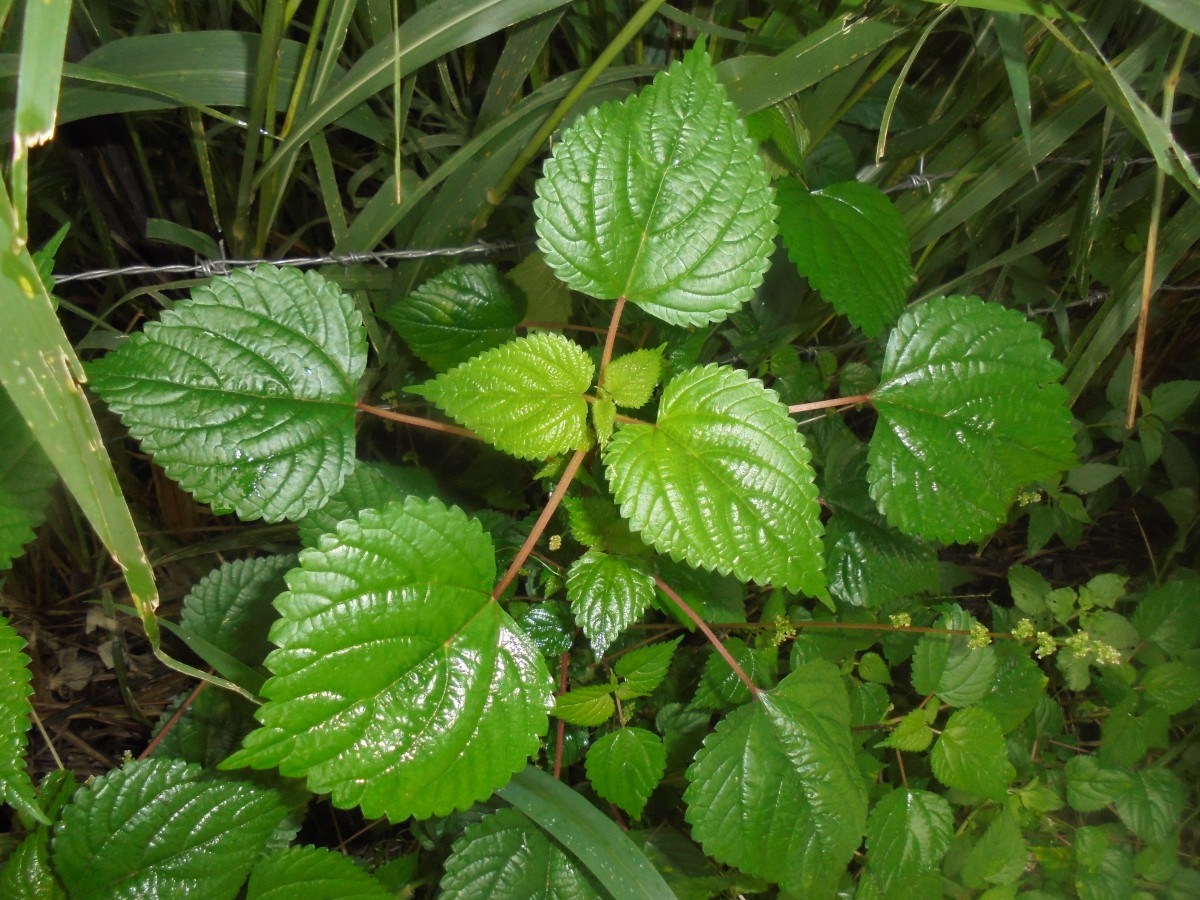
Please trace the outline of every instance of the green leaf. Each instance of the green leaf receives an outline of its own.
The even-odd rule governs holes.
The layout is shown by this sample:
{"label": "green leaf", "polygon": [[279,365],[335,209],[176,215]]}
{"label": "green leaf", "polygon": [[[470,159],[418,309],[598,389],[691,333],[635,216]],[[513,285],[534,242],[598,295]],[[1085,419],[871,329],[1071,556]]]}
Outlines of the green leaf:
{"label": "green leaf", "polygon": [[13,559],[21,555],[24,546],[35,537],[33,530],[45,520],[44,512],[50,501],[49,491],[57,478],[53,468],[5,390],[0,386],[0,434],[4,435],[4,453],[0,463],[0,571],[9,568]]}
{"label": "green leaf", "polygon": [[556,658],[569,651],[573,645],[575,636],[575,624],[571,615],[569,604],[559,601],[545,601],[532,605],[516,619],[524,632],[546,658]]}
{"label": "green leaf", "polygon": [[564,693],[557,698],[553,713],[557,717],[571,724],[588,727],[598,726],[609,720],[615,713],[616,708],[613,698],[613,686],[606,684],[584,686]]}
{"label": "green leaf", "polygon": [[935,735],[923,709],[915,709],[906,714],[892,731],[878,746],[887,747],[910,752],[922,752],[929,748]]}
{"label": "green leaf", "polygon": [[1168,662],[1149,668],[1143,677],[1142,684],[1147,702],[1160,708],[1170,715],[1178,714],[1187,710],[1200,701],[1200,672],[1188,665],[1178,662]]}
{"label": "green leaf", "polygon": [[950,788],[998,801],[1006,799],[1008,784],[1017,776],[1007,758],[1005,738],[993,714],[976,707],[956,710],[950,717],[931,754],[931,766],[934,774],[940,782]]}
{"label": "green leaf", "polygon": [[1128,787],[1115,801],[1117,812],[1122,821],[1137,837],[1149,844],[1160,844],[1168,840],[1179,826],[1188,792],[1175,773],[1166,768],[1154,767],[1132,773]]}
{"label": "green leaf", "polygon": [[1036,707],[1040,699],[1046,696],[1047,676],[1029,656],[1027,648],[1013,643],[997,646],[996,655],[999,661],[991,692],[978,704],[995,716],[1005,734],[1014,731]]}
{"label": "green leaf", "polygon": [[687,370],[666,384],[656,425],[622,425],[604,454],[611,489],[631,527],[658,550],[694,566],[814,595],[825,594],[820,520],[810,452],[775,394],[739,370],[711,365]]}
{"label": "green leaf", "polygon": [[1129,772],[1123,769],[1109,768],[1102,765],[1092,756],[1074,756],[1065,765],[1067,800],[1071,807],[1080,812],[1095,812],[1113,803],[1128,790],[1131,782]]}
{"label": "green leaf", "polygon": [[25,765],[26,734],[31,725],[30,718],[33,709],[28,697],[32,694],[29,658],[23,651],[26,645],[24,640],[4,617],[0,615],[0,799],[38,822],[49,825],[49,821],[39,808]]}
{"label": "green leaf", "polygon": [[868,819],[866,839],[868,867],[883,881],[886,890],[898,887],[923,872],[936,869],[948,849],[954,832],[954,815],[952,807],[942,796],[922,790],[894,789],[875,804]]}
{"label": "green leaf", "polygon": [[570,529],[575,540],[589,548],[608,552],[625,557],[647,556],[651,551],[638,537],[631,533],[626,522],[621,518],[619,509],[607,496],[593,495],[585,497],[565,497],[562,504],[567,512]]}
{"label": "green leaf", "polygon": [[654,349],[634,351],[612,360],[604,372],[601,386],[619,407],[637,409],[648,403],[662,376],[665,364],[663,354],[666,344]]}
{"label": "green leaf", "polygon": [[598,443],[603,450],[611,437],[615,426],[616,414],[616,406],[610,398],[601,395],[592,405],[592,421]]}
{"label": "green leaf", "polygon": [[[714,649],[709,654],[691,705],[703,709],[723,710],[747,702],[750,698],[750,689],[733,669],[723,655]],[[777,679],[778,651],[775,646],[751,647],[739,638],[734,637],[724,640],[725,648],[755,685],[769,686]]]}
{"label": "green leaf", "polygon": [[600,299],[624,298],[673,325],[698,325],[721,320],[750,299],[769,264],[776,230],[770,183],[755,146],[721,86],[702,46],[697,46],[636,96],[620,104],[607,103],[579,118],[559,139],[536,187],[537,233],[546,261],[571,288]]}
{"label": "green leaf", "polygon": [[239,271],[199,288],[116,351],[88,365],[90,383],[166,473],[203,502],[234,511],[242,518],[273,521],[297,517],[324,504],[354,467],[354,417],[357,386],[366,366],[366,344],[360,314],[351,298],[316,274],[266,266]]}
{"label": "green leaf", "polygon": [[682,636],[670,641],[656,643],[641,647],[624,654],[619,658],[614,668],[617,675],[623,680],[618,689],[618,695],[623,699],[630,699],[635,697],[648,695],[655,690],[665,677],[668,671],[676,650],[682,640]]}
{"label": "green leaf", "polygon": [[1066,393],[1056,382],[1062,371],[1036,327],[1015,312],[971,297],[953,296],[936,299],[904,312],[888,340],[879,386],[871,396],[880,416],[869,450],[871,494],[890,522],[906,532],[945,542],[965,542],[985,537],[1001,522],[1018,491],[1033,481],[1051,480],[1074,462],[1074,441]]}
{"label": "green leaf", "polygon": [[775,185],[780,211],[779,228],[790,259],[825,299],[869,337],[878,337],[902,312],[912,281],[909,238],[902,216],[887,196],[875,186],[853,181],[833,184],[810,193],[795,178],[780,179]]}
{"label": "green leaf", "polygon": [[340,523],[336,534],[323,536],[318,547],[301,553],[301,567],[287,574],[288,591],[275,600],[282,617],[270,634],[279,648],[266,659],[273,674],[261,691],[268,701],[256,714],[263,727],[248,735],[244,748],[223,766],[279,767],[284,776],[305,776],[314,793],[331,793],[338,807],[361,806],[368,817],[385,815],[394,820],[445,814],[483,799],[521,768],[546,730],[551,682],[542,657],[490,595],[495,578],[494,548],[479,524],[440,502],[409,499]]}
{"label": "green leaf", "polygon": [[[925,634],[918,642],[914,651],[912,670],[913,687],[921,694],[935,694],[944,702],[955,707],[963,707],[979,702],[992,690],[996,668],[995,650],[990,646],[973,649],[968,644],[968,637],[961,635]],[[977,620],[956,605],[953,610],[939,619],[937,627],[954,630],[970,630]]]}
{"label": "green leaf", "polygon": [[881,655],[875,652],[863,653],[858,662],[858,675],[865,682],[888,685],[893,684],[889,667]]}
{"label": "green leaf", "polygon": [[1008,582],[1015,606],[1028,616],[1038,616],[1047,610],[1047,598],[1051,591],[1050,585],[1037,571],[1023,565],[1015,565],[1010,568],[1008,574]]}
{"label": "green leaf", "polygon": [[271,648],[267,634],[279,615],[271,604],[287,587],[283,576],[298,563],[296,556],[289,554],[236,561],[224,564],[199,581],[184,598],[180,624],[184,630],[205,640],[249,665],[260,665]]}
{"label": "green leaf", "polygon": [[605,896],[588,872],[525,815],[517,809],[502,809],[471,825],[453,847],[453,852],[446,862],[439,896],[452,900],[533,900],[559,898],[586,900]]}
{"label": "green leaf", "polygon": [[597,656],[602,656],[610,644],[630,625],[638,621],[654,598],[654,578],[642,564],[590,549],[572,565],[567,577],[567,595],[572,605],[576,621],[591,644]]}
{"label": "green leaf", "polygon": [[803,896],[829,896],[860,842],[866,822],[866,791],[855,763],[850,734],[848,698],[838,671],[826,662],[802,664],[771,691],[761,692],[757,701],[738,708],[707,737],[687,775],[686,816],[695,837],[711,857],[755,876],[779,883],[788,891]]}
{"label": "green leaf", "polygon": [[50,863],[49,842],[50,834],[47,828],[39,828],[27,834],[12,851],[0,873],[0,895],[9,900],[65,900],[66,896],[55,875]]}
{"label": "green leaf", "polygon": [[440,406],[447,414],[501,450],[515,456],[535,460],[588,446],[589,439],[587,404],[583,395],[590,388],[595,367],[583,349],[562,335],[536,334],[510,342],[480,355],[421,386],[407,389]]}
{"label": "green leaf", "polygon": [[385,900],[396,897],[350,857],[322,848],[311,846],[293,846],[273,853],[260,860],[251,873],[246,892],[246,900],[291,900],[301,895],[307,900],[339,900],[343,898],[363,897],[375,900]]}
{"label": "green leaf", "polygon": [[1178,657],[1200,643],[1200,617],[1195,614],[1195,595],[1200,588],[1200,579],[1193,577],[1172,581],[1149,590],[1138,606],[1131,620],[1142,638],[1154,644],[1169,655]]}
{"label": "green leaf", "polygon": [[649,731],[639,728],[623,728],[599,738],[589,749],[586,760],[587,775],[598,795],[619,807],[635,819],[640,819],[646,802],[664,774],[666,765],[666,751],[661,738]]}
{"label": "green leaf", "polygon": [[1012,885],[1026,870],[1028,859],[1028,853],[1017,818],[1006,809],[1000,811],[968,855],[963,866],[962,878],[965,884],[974,888],[983,888],[989,885]]}
{"label": "green leaf", "polygon": [[363,509],[384,507],[391,501],[401,501],[409,496],[432,498],[437,495],[437,486],[432,477],[422,469],[398,466],[381,462],[360,462],[347,477],[345,482],[324,506],[309,513],[296,522],[302,544],[315,547],[321,534],[334,532],[339,521],[357,516]]}
{"label": "green leaf", "polygon": [[164,759],[131,762],[83,787],[63,813],[53,845],[53,864],[70,896],[94,897],[201,896],[215,900],[236,897],[253,864],[285,812],[273,793],[240,781],[202,777],[200,766]]}
{"label": "green leaf", "polygon": [[525,311],[525,299],[514,285],[491,265],[459,265],[429,279],[404,300],[385,309],[380,316],[393,325],[416,355],[436,370],[443,371],[513,339],[515,326],[521,321]]}
{"label": "green leaf", "polygon": [[1077,867],[1075,873],[1075,889],[1081,900],[1127,900],[1135,895],[1134,869],[1132,855],[1125,847],[1129,836],[1115,826],[1081,826],[1075,831],[1074,844]]}
{"label": "green leaf", "polygon": [[580,860],[613,897],[636,897],[648,900],[671,900],[674,896],[660,874],[651,864],[641,849],[617,825],[577,792],[548,774],[531,766],[515,776],[509,784],[498,792],[500,796],[531,818],[548,834]]}

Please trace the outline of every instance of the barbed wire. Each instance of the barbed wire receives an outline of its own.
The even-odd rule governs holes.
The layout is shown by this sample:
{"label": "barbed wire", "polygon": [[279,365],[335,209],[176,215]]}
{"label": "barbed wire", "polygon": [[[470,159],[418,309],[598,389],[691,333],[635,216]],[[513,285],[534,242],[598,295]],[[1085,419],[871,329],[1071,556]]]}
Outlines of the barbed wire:
{"label": "barbed wire", "polygon": [[235,269],[252,267],[265,263],[283,267],[306,268],[324,265],[348,265],[372,263],[385,266],[394,261],[477,255],[495,255],[518,248],[521,243],[513,241],[480,241],[468,246],[449,248],[390,250],[275,259],[227,259],[202,260],[195,264],[133,265],[115,268],[98,269],[72,274],[54,276],[55,286],[72,282],[124,276],[162,274],[210,277],[225,275]]}

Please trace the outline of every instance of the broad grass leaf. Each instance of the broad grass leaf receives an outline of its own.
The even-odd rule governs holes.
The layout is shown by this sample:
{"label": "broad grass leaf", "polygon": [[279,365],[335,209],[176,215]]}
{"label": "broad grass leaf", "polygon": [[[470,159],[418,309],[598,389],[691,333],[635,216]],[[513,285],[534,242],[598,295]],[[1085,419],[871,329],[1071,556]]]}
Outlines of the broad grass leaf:
{"label": "broad grass leaf", "polygon": [[235,898],[270,834],[284,817],[284,809],[274,794],[244,781],[203,776],[200,766],[165,759],[130,762],[80,789],[71,805],[64,810],[53,844],[53,864],[70,897],[88,898],[146,897],[150,896],[203,897],[218,900]]}
{"label": "broad grass leaf", "polygon": [[24,546],[35,537],[33,529],[42,523],[50,498],[50,490],[56,479],[55,471],[4,389],[0,387],[0,435],[4,435],[4,452],[0,462],[0,571],[9,568],[13,559],[21,555]]}
{"label": "broad grass leaf", "polygon": [[749,300],[767,268],[776,230],[772,188],[756,148],[719,82],[703,46],[697,46],[632,99],[595,108],[576,121],[557,142],[536,187],[539,245],[548,263],[571,288],[600,299],[624,298],[672,325],[699,325],[723,319]]}
{"label": "broad grass leaf", "polygon": [[26,733],[30,729],[32,708],[29,698],[33,691],[30,683],[29,658],[24,652],[25,641],[4,617],[0,615],[0,800],[44,824],[50,823],[39,807],[25,765]]}
{"label": "broad grass leaf", "polygon": [[234,511],[242,518],[275,521],[299,516],[324,504],[354,467],[354,422],[356,390],[366,364],[366,343],[361,316],[351,298],[316,274],[264,265],[252,270],[241,270],[194,290],[189,300],[176,305],[117,350],[87,366],[90,383],[166,473],[203,502]]}
{"label": "broad grass leaf", "polygon": [[1051,481],[1075,462],[1073,434],[1066,393],[1056,382],[1062,371],[1036,327],[1017,312],[971,297],[954,296],[936,299],[903,313],[888,341],[879,386],[871,396],[880,417],[868,452],[871,495],[891,523],[908,533],[945,542],[965,542],[985,537],[1002,521],[1018,490],[1035,481]]}
{"label": "broad grass leaf", "polygon": [[465,834],[455,842],[451,856],[446,861],[440,896],[449,900],[581,900],[608,896],[585,868],[523,813],[516,809],[501,809],[467,828]]}
{"label": "broad grass leaf", "polygon": [[664,774],[666,763],[666,751],[661,738],[649,731],[639,728],[622,728],[597,739],[587,751],[586,766],[587,775],[598,795],[619,807],[635,819],[639,819],[647,801]]}
{"label": "broad grass leaf", "polygon": [[736,709],[710,734],[687,773],[689,784],[684,797],[693,834],[710,856],[754,876],[777,882],[798,897],[829,896],[860,843],[866,822],[867,793],[855,761],[849,725],[849,702],[841,677],[831,663],[817,662],[800,666],[770,691],[761,692],[759,700]]}
{"label": "broad grass leaf", "polygon": [[409,499],[340,523],[336,532],[301,554],[301,567],[287,574],[288,591],[275,600],[282,617],[270,637],[279,647],[266,660],[273,675],[262,688],[267,701],[256,714],[262,725],[223,766],[278,767],[285,776],[306,777],[311,791],[331,794],[337,807],[361,806],[367,817],[385,815],[393,820],[446,814],[486,798],[523,766],[547,727],[551,679],[540,654],[490,595],[495,577],[494,549],[479,523],[437,501]]}
{"label": "broad grass leaf", "polygon": [[397,896],[361,867],[352,857],[320,847],[310,846],[293,846],[273,853],[262,858],[251,873],[246,892],[246,900],[293,900],[300,895],[307,900],[340,900],[344,898],[369,898],[373,900],[386,900]]}
{"label": "broad grass leaf", "polygon": [[825,593],[820,519],[810,451],[775,394],[739,370],[712,366],[686,370],[665,386],[656,425],[635,424],[621,426],[603,454],[612,491],[631,527],[659,551],[698,567],[817,596]]}
{"label": "broad grass leaf", "polygon": [[653,601],[655,588],[653,576],[642,564],[606,554],[597,550],[589,550],[572,565],[567,577],[566,589],[576,620],[598,656],[602,656],[607,648],[627,627],[640,619],[645,610]]}
{"label": "broad grass leaf", "polygon": [[831,305],[870,338],[878,337],[902,312],[911,284],[909,236],[899,211],[877,187],[857,182],[842,182],[809,192],[795,178],[785,178],[776,183],[777,199],[781,210],[779,222],[781,236],[793,263]]}
{"label": "broad grass leaf", "polygon": [[439,274],[425,282],[404,300],[385,309],[381,317],[394,326],[414,353],[438,371],[445,370],[514,338],[514,327],[524,316],[526,302],[519,290],[492,265],[460,265]]}
{"label": "broad grass leaf", "polygon": [[409,391],[430,400],[459,422],[502,451],[521,458],[535,460],[589,445],[588,405],[583,396],[591,386],[595,365],[580,346],[558,334],[535,334],[492,349]]}

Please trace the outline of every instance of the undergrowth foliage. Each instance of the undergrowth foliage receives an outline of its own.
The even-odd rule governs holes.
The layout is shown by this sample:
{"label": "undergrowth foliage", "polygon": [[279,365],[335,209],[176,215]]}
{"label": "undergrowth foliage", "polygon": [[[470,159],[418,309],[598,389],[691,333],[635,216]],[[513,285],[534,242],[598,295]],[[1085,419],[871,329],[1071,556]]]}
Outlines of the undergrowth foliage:
{"label": "undergrowth foliage", "polygon": [[[331,850],[291,845],[310,794],[397,824],[416,818],[454,838],[439,886],[446,897],[694,896],[779,890],[789,896],[930,897],[954,894],[1115,897],[1196,887],[1200,875],[1180,862],[1180,825],[1189,789],[1163,760],[1172,726],[1200,697],[1194,578],[1132,594],[1124,576],[1055,589],[1030,567],[1010,570],[1013,608],[958,602],[945,588],[938,546],[982,541],[1076,464],[1076,436],[1060,366],[1038,327],[1017,311],[973,296],[937,296],[909,306],[909,238],[893,205],[877,188],[854,182],[810,190],[791,177],[775,181],[699,44],[634,97],[586,112],[557,139],[536,188],[537,266],[605,310],[601,333],[522,325],[528,302],[514,281],[491,266],[451,267],[381,314],[431,370],[392,401],[413,414],[367,403],[375,390],[362,309],[329,280],[266,266],[214,280],[86,369],[90,385],[171,478],[218,511],[298,526],[300,553],[224,564],[188,594],[179,629],[194,653],[243,693],[203,691],[147,760],[128,763],[74,792],[50,778],[34,790],[22,768],[29,677],[15,632],[0,628],[3,794],[29,828],[0,877],[8,896],[22,882],[82,896],[141,896],[152,890],[211,897],[265,896],[325,878],[343,896],[388,896],[387,883]],[[862,387],[835,401],[802,402],[815,368],[787,344],[751,372],[704,356],[704,333],[752,304],[779,242],[793,265],[876,348],[841,380]],[[356,430],[369,415],[433,429],[431,441],[477,440],[536,467],[548,501],[532,521],[462,504],[419,467],[358,460]],[[1065,739],[1072,693],[1095,688],[1108,707],[1087,747]],[[834,406],[864,411],[854,430],[835,414],[806,421]]]}

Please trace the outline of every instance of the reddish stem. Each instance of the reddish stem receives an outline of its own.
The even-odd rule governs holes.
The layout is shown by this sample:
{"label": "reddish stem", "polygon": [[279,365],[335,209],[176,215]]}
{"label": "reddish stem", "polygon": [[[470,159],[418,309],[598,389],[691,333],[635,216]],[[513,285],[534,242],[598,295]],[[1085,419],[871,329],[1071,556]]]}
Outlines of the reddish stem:
{"label": "reddish stem", "polygon": [[530,533],[492,594],[494,600],[499,598],[515,578],[520,569],[529,557],[574,478],[586,454],[585,450],[576,450],[572,456],[546,505]]}
{"label": "reddish stem", "polygon": [[679,607],[688,618],[692,620],[749,690],[753,699],[758,700],[760,691],[750,678],[709,627],[661,577],[655,576],[656,585]]}
{"label": "reddish stem", "polygon": [[138,757],[139,761],[146,759],[155,748],[175,726],[182,716],[203,690],[207,687],[209,683],[201,680],[181,704],[168,721],[159,731]]}
{"label": "reddish stem", "polygon": [[390,410],[375,407],[359,402],[355,405],[359,411],[389,420],[476,440],[483,440],[480,436],[466,429],[422,417],[412,416]]}
{"label": "reddish stem", "polygon": [[861,394],[846,397],[842,397],[792,405],[788,407],[789,414],[793,414],[821,409],[836,408],[855,405],[865,402],[869,402],[871,398],[869,394]]}
{"label": "reddish stem", "polygon": [[626,301],[624,297],[619,297],[616,301],[605,341],[600,363],[598,383],[603,384],[603,378],[606,368],[612,357],[618,327]]}

